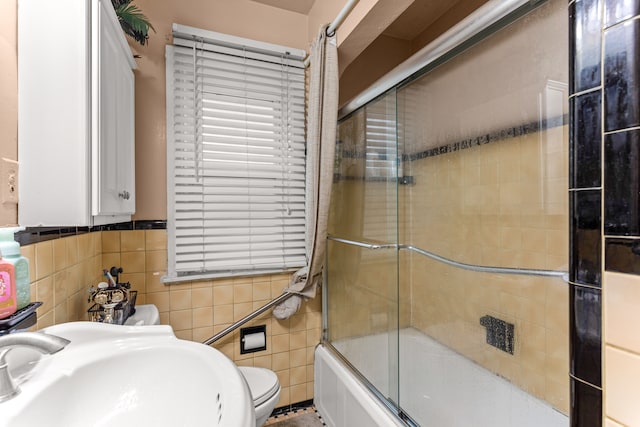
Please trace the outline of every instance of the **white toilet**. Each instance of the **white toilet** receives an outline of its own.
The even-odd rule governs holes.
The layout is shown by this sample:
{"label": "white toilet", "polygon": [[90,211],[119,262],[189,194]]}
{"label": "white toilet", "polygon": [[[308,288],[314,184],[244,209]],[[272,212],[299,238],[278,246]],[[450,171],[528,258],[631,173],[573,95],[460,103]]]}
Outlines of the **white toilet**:
{"label": "white toilet", "polygon": [[[248,367],[238,367],[244,377],[249,387],[253,400],[256,417],[256,427],[262,427],[274,409],[279,399],[281,388],[276,374],[272,371],[264,368]],[[129,317],[125,323],[127,325],[156,325],[160,324],[159,313],[157,307],[151,304],[136,306],[136,310],[135,314]]]}
{"label": "white toilet", "polygon": [[276,374],[272,371],[264,368],[250,367],[241,367],[239,369],[247,382],[253,399],[256,417],[256,427],[261,427],[266,421],[273,411],[279,399],[281,388]]}
{"label": "white toilet", "polygon": [[160,323],[159,311],[156,306],[152,304],[145,304],[136,306],[136,312],[127,319],[124,324],[128,326],[157,325],[161,324]]}

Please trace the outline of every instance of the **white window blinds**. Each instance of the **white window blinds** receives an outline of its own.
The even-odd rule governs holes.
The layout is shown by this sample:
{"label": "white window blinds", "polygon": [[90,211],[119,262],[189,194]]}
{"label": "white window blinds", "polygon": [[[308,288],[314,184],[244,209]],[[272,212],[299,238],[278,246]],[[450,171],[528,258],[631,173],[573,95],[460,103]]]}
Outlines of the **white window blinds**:
{"label": "white window blinds", "polygon": [[169,271],[165,281],[210,277],[253,274],[296,268],[305,265],[305,83],[303,60],[305,52],[181,26],[174,25],[174,45],[167,48],[168,249]]}

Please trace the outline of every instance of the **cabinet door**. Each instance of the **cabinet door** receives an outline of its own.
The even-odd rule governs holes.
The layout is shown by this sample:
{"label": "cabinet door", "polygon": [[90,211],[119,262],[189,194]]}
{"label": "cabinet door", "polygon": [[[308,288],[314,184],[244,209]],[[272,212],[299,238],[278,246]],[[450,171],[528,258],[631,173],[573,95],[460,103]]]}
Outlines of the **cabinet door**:
{"label": "cabinet door", "polygon": [[[18,120],[19,198],[18,221],[21,226],[91,226],[90,200],[91,190],[90,148],[88,137],[92,129],[88,120],[91,99],[89,70],[91,46],[91,40],[86,20],[91,11],[89,2],[75,0],[54,2],[46,1],[20,0],[18,6],[18,92]],[[12,138],[0,139],[4,157],[10,154],[10,140],[16,136],[12,130]],[[6,101],[0,93],[0,114],[6,115]],[[0,51],[4,51],[5,40],[0,35]],[[3,73],[7,72],[8,63],[4,61]],[[0,82],[0,92],[5,88]]]}
{"label": "cabinet door", "polygon": [[135,211],[135,108],[134,95],[135,91],[134,82],[134,75],[128,63],[124,58],[119,62],[120,72],[118,73],[117,96],[118,113],[117,122],[117,153],[116,153],[118,188],[120,188],[118,195],[121,205],[120,213],[133,214]]}
{"label": "cabinet door", "polygon": [[121,29],[113,21],[101,0],[100,5],[98,82],[99,88],[99,110],[97,119],[98,131],[98,141],[94,142],[97,156],[94,160],[95,171],[93,215],[108,215],[131,214],[135,209],[134,166],[134,77],[126,55],[119,43]]}

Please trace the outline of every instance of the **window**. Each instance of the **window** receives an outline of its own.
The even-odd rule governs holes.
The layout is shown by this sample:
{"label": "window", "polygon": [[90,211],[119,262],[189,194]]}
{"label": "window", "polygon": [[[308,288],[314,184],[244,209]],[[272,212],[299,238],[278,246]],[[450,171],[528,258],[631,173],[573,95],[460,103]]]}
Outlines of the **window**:
{"label": "window", "polygon": [[209,277],[257,274],[297,268],[305,265],[305,138],[304,120],[305,94],[304,51],[239,38],[174,24],[174,46],[166,46],[167,79],[168,250],[169,268],[167,282]]}

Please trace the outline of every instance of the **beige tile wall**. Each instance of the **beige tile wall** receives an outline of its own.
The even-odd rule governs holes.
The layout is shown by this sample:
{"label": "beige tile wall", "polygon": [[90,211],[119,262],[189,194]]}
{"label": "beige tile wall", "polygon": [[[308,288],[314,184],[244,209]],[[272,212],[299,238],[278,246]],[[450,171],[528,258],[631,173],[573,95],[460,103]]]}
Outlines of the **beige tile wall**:
{"label": "beige tile wall", "polygon": [[[568,291],[566,283],[559,279],[523,276],[511,276],[471,272],[446,266],[419,255],[412,255],[411,276],[413,298],[411,302],[411,325],[417,328],[481,365],[512,382],[531,394],[545,400],[563,412],[568,413],[569,404],[568,349]],[[479,318],[490,315],[515,325],[514,355],[508,354],[485,343],[485,328],[479,324]]]}
{"label": "beige tile wall", "polygon": [[[416,246],[460,262],[479,265],[567,271],[568,260],[567,153],[567,127],[528,135],[411,162],[410,171],[417,185],[401,189],[400,206],[406,206],[401,231],[402,239]],[[481,273],[454,268],[419,255],[410,255],[408,273],[401,280],[409,281],[411,290],[411,324],[492,371],[508,379],[533,395],[545,400],[564,413],[569,411],[568,287],[562,279]],[[491,315],[515,324],[515,352],[511,355],[485,344],[485,328],[478,323],[483,315]]]}
{"label": "beige tile wall", "polygon": [[416,186],[400,188],[400,204],[407,227],[402,238],[421,248],[427,248],[443,256],[467,263],[515,267],[566,270],[568,241],[567,170],[568,135],[566,126],[541,133],[533,133],[509,140],[504,140],[459,151],[406,163],[405,170],[415,178]]}
{"label": "beige tile wall", "polygon": [[[120,265],[124,271],[120,280],[130,282],[133,289],[138,291],[137,304],[155,304],[160,311],[161,323],[171,325],[179,338],[201,342],[280,294],[288,282],[289,275],[285,274],[194,282],[166,286],[159,280],[167,271],[166,230],[133,230],[96,232],[29,245],[22,248],[22,252],[30,261],[32,284],[32,300],[43,301],[43,306],[38,309],[37,329],[68,321],[86,320],[88,288],[102,280],[101,273],[103,268]],[[265,367],[274,370],[278,376],[282,389],[279,407],[313,398],[313,354],[321,334],[321,297],[304,304],[299,313],[284,321],[274,320],[268,312],[246,325],[266,324],[267,328],[267,350],[245,355],[240,354],[239,333],[231,334],[214,346],[240,365]]]}
{"label": "beige tile wall", "polygon": [[31,295],[32,301],[40,301],[44,304],[37,310],[38,318],[36,328],[40,329],[55,324],[86,319],[86,311],[89,306],[87,302],[88,295],[87,291],[91,285],[97,284],[100,280],[102,268],[102,246],[101,233],[89,233],[58,239],[25,246],[21,248],[22,254],[30,260]]}
{"label": "beige tile wall", "polygon": [[396,329],[398,324],[397,253],[392,250],[373,251],[352,246],[331,242],[329,246],[328,270],[329,292],[328,316],[330,340],[339,340],[344,338],[362,336]]}
{"label": "beige tile wall", "polygon": [[607,426],[635,426],[640,425],[640,414],[637,405],[640,400],[640,340],[638,332],[638,324],[640,324],[640,276],[610,272],[604,272],[603,293],[604,303],[603,307],[604,353],[604,410]]}

